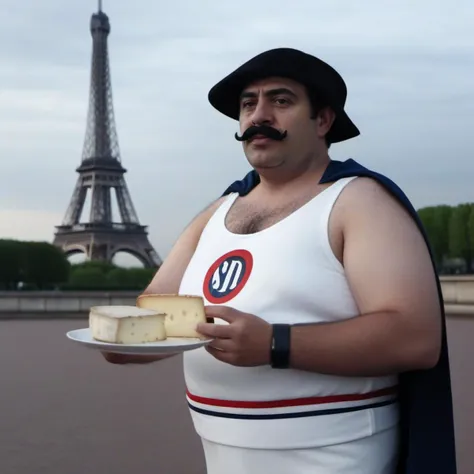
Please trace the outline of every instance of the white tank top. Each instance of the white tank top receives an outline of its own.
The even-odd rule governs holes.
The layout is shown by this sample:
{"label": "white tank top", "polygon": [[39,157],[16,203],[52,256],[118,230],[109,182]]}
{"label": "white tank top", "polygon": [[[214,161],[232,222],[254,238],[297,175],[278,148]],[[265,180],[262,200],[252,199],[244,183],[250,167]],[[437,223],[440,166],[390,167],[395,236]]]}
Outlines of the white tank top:
{"label": "white tank top", "polygon": [[[397,383],[397,377],[347,377],[314,373],[292,369],[273,369],[269,367],[237,367],[218,361],[202,348],[184,353],[184,373],[187,390],[186,397],[197,433],[208,440],[241,447],[278,449],[312,447],[345,442],[367,436],[392,426],[398,421],[395,387]],[[179,293],[202,295],[207,305],[226,305],[258,316],[271,323],[310,323],[338,321],[357,316],[358,310],[341,265],[332,252],[328,236],[328,220],[334,204],[341,191],[354,177],[340,179],[283,220],[259,232],[243,235],[232,233],[225,227],[225,217],[239,194],[230,194],[208,222],[182,280]]]}

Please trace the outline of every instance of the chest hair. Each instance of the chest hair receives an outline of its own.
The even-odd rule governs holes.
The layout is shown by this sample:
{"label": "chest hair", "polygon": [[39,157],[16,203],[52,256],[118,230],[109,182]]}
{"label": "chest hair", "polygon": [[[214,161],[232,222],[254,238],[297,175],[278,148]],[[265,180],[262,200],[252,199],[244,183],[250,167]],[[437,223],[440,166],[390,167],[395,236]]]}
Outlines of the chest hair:
{"label": "chest hair", "polygon": [[238,198],[231,207],[226,217],[225,224],[229,231],[238,234],[252,234],[263,230],[275,224],[289,216],[305,204],[310,199],[315,196],[302,198],[272,205],[260,203],[243,198]]}
{"label": "chest hair", "polygon": [[[236,199],[228,212],[225,221],[225,225],[230,232],[237,234],[252,234],[268,228],[289,216],[303,206],[310,200],[315,197],[314,191],[312,195],[300,196],[295,199],[269,205],[255,199],[250,199],[248,196]],[[329,239],[331,248],[337,260],[343,265],[343,253],[344,241],[341,224],[337,218],[334,222],[334,211],[329,223]],[[317,215],[313,217],[317,220]]]}

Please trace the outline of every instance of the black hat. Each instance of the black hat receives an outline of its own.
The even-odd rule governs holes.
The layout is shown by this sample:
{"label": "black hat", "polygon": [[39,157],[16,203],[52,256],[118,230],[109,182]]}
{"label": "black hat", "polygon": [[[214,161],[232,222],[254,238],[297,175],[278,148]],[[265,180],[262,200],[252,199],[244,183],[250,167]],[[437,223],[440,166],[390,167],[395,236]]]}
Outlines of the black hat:
{"label": "black hat", "polygon": [[239,97],[242,90],[252,81],[272,76],[290,78],[306,86],[308,90],[316,99],[321,100],[333,109],[336,115],[335,120],[328,134],[328,139],[333,143],[349,139],[357,136],[361,133],[345,112],[344,107],[347,95],[347,89],[344,81],[337,71],[323,61],[309,54],[290,48],[278,48],[264,52],[249,60],[215,85],[210,91],[208,97],[212,106],[228,117],[239,120]]}

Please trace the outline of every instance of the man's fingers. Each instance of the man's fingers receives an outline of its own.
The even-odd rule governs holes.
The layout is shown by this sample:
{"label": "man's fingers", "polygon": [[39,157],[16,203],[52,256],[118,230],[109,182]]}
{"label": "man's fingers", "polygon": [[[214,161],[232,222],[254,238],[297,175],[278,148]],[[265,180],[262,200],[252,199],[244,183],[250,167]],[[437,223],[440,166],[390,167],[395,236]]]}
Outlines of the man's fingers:
{"label": "man's fingers", "polygon": [[218,318],[230,323],[234,322],[238,318],[242,317],[243,313],[232,308],[226,306],[210,305],[205,307],[205,311],[208,318]]}
{"label": "man's fingers", "polygon": [[199,323],[196,328],[197,332],[205,336],[212,338],[222,338],[226,339],[231,337],[232,330],[229,325],[216,324],[212,323]]}
{"label": "man's fingers", "polygon": [[227,352],[231,352],[235,350],[235,343],[230,339],[228,339],[216,338],[205,347],[210,347],[217,350]]}
{"label": "man's fingers", "polygon": [[231,352],[227,352],[224,350],[217,349],[210,345],[208,345],[204,347],[210,354],[218,360],[219,360],[226,363],[231,363],[234,359],[234,354]]}

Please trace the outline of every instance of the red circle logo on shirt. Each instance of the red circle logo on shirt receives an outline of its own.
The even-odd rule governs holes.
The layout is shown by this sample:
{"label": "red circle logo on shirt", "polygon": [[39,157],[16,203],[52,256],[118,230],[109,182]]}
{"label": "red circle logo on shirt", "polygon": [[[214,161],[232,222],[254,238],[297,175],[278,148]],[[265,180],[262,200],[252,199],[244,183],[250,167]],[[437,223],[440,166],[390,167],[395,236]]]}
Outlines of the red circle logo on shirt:
{"label": "red circle logo on shirt", "polygon": [[238,249],[227,253],[216,260],[209,268],[204,279],[203,286],[203,291],[204,295],[209,302],[216,304],[221,304],[229,301],[235,297],[242,291],[250,276],[253,266],[253,259],[252,255],[249,251],[242,249]]}

